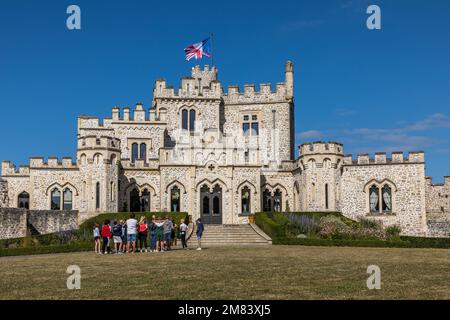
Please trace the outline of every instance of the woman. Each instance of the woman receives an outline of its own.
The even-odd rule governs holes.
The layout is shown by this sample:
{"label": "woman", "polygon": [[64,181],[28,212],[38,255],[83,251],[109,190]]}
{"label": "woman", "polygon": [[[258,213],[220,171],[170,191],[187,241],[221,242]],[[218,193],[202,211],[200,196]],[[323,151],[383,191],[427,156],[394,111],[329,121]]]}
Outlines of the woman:
{"label": "woman", "polygon": [[150,234],[150,252],[155,252],[157,247],[157,227],[155,223],[155,217],[153,216],[152,220],[148,227]]}
{"label": "woman", "polygon": [[156,221],[155,219],[156,231],[157,247],[157,251],[159,252],[163,251],[164,247],[163,245],[164,239],[164,222],[159,216]]}
{"label": "woman", "polygon": [[141,254],[145,249],[145,252],[148,252],[147,247],[147,238],[148,228],[147,224],[146,219],[143,215],[140,219],[138,226],[139,244]]}

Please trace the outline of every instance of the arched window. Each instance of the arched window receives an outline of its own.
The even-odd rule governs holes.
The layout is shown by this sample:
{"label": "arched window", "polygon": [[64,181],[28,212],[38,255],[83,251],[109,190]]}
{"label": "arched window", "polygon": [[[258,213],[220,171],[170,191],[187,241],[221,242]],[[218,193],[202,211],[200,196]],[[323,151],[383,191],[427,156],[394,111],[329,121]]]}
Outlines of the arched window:
{"label": "arched window", "polygon": [[316,168],[316,161],[314,159],[310,159],[309,161],[308,159],[308,167],[309,169]]}
{"label": "arched window", "polygon": [[147,147],[145,143],[141,143],[140,146],[140,159],[145,161],[143,162],[146,162]]}
{"label": "arched window", "polygon": [[392,196],[391,189],[387,184],[383,186],[382,191],[382,211],[386,213],[387,212],[392,212]]}
{"label": "arched window", "polygon": [[329,200],[328,196],[329,198],[328,184],[325,184],[325,208],[328,209],[329,207]]}
{"label": "arched window", "polygon": [[57,189],[53,189],[53,190],[51,193],[51,210],[61,210],[61,192]]}
{"label": "arched window", "polygon": [[133,212],[139,212],[141,209],[141,205],[139,191],[137,188],[134,188],[130,193],[130,211]]}
{"label": "arched window", "polygon": [[63,209],[66,210],[72,210],[73,206],[73,201],[72,197],[73,195],[71,190],[67,188],[66,188],[63,193]]}
{"label": "arched window", "polygon": [[176,186],[174,186],[171,190],[171,211],[174,212],[180,212],[180,189]]}
{"label": "arched window", "polygon": [[96,184],[96,209],[100,209],[100,198],[101,200],[100,195],[101,197],[100,192],[100,184],[98,181]]}
{"label": "arched window", "polygon": [[81,165],[86,165],[87,163],[87,159],[86,154],[82,154],[80,157],[80,161]]}
{"label": "arched window", "polygon": [[137,143],[133,143],[132,145],[132,149],[131,160],[133,164],[138,158],[139,156],[139,150],[138,150],[139,148]]}
{"label": "arched window", "polygon": [[149,212],[150,210],[150,192],[146,189],[144,189],[143,193],[142,191],[141,202],[141,211],[144,212]]}
{"label": "arched window", "polygon": [[188,111],[185,109],[183,109],[182,112],[182,129],[187,130],[188,130]]}
{"label": "arched window", "polygon": [[282,194],[280,190],[278,189],[277,188],[274,194],[274,211],[277,212],[282,212]]}
{"label": "arched window", "polygon": [[272,197],[271,192],[267,189],[265,189],[263,193],[263,211],[266,212],[271,212],[272,210]]}
{"label": "arched window", "polygon": [[379,213],[379,190],[377,186],[373,184],[369,191],[369,195],[370,211],[372,213]]}
{"label": "arched window", "polygon": [[189,112],[189,130],[191,131],[195,131],[196,112],[195,110],[191,109]]}
{"label": "arched window", "polygon": [[330,159],[326,158],[325,160],[324,158],[323,164],[323,168],[330,169],[332,164]]}
{"label": "arched window", "polygon": [[241,200],[242,208],[241,206],[242,214],[244,215],[248,215],[250,212],[250,190],[248,187],[244,187],[241,192]]}
{"label": "arched window", "polygon": [[100,154],[95,154],[94,157],[94,163],[97,164],[101,164],[103,160],[103,156]]}
{"label": "arched window", "polygon": [[111,164],[114,165],[116,164],[116,160],[117,158],[115,154],[113,154],[112,156],[111,154],[111,158],[110,161],[111,159]]}
{"label": "arched window", "polygon": [[27,192],[23,192],[19,194],[18,199],[18,207],[20,208],[29,209],[29,201],[30,197],[28,193]]}

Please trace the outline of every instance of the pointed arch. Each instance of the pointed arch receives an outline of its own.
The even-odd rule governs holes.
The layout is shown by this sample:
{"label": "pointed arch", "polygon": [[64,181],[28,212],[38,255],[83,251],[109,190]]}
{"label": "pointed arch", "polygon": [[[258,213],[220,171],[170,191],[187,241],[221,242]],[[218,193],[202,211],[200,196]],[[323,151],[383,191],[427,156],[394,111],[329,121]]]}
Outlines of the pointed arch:
{"label": "pointed arch", "polygon": [[168,193],[170,188],[171,189],[174,185],[175,186],[179,187],[180,191],[181,189],[184,194],[188,193],[187,192],[187,190],[185,186],[181,182],[177,180],[174,180],[168,184],[165,189],[165,192]]}
{"label": "pointed arch", "polygon": [[52,184],[46,189],[45,195],[48,196],[51,189],[56,188],[60,189],[60,191],[67,188],[71,189],[75,196],[78,196],[78,189],[72,184],[68,182],[62,185],[56,182]]}
{"label": "pointed arch", "polygon": [[247,180],[246,180],[242,182],[237,186],[236,193],[239,193],[241,188],[245,187],[245,186],[249,187],[254,190],[254,194],[257,194],[257,189],[255,185],[249,181]]}

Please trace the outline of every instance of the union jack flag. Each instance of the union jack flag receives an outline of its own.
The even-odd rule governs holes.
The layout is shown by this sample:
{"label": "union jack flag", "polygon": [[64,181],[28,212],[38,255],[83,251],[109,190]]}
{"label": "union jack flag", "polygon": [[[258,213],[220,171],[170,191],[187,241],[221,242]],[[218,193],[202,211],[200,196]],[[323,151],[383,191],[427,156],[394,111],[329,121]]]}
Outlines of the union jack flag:
{"label": "union jack flag", "polygon": [[201,42],[190,45],[184,49],[186,56],[186,60],[188,61],[193,58],[197,59],[201,59],[203,55],[207,57],[211,57],[211,47],[209,42],[210,38],[207,38]]}

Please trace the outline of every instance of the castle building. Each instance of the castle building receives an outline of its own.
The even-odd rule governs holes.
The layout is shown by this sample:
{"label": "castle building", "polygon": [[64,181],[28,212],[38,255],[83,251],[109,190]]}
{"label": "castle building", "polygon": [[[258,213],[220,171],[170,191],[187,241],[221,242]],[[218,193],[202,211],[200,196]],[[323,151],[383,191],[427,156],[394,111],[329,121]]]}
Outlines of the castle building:
{"label": "castle building", "polygon": [[0,183],[0,207],[21,207],[36,210],[78,210],[81,220],[105,212],[132,211],[162,211],[187,212],[195,218],[202,217],[205,223],[218,224],[247,224],[249,214],[264,211],[339,211],[349,218],[368,217],[379,220],[385,225],[400,224],[404,234],[417,235],[442,234],[429,229],[428,220],[430,214],[450,216],[450,177],[445,177],[445,185],[433,185],[430,179],[425,177],[425,161],[423,152],[395,152],[388,156],[384,153],[377,153],[373,159],[362,153],[355,159],[350,155],[345,155],[343,145],[336,142],[322,142],[306,143],[299,146],[299,157],[294,157],[294,77],[293,62],[287,61],[284,71],[284,81],[276,84],[260,84],[258,89],[252,84],[245,85],[242,92],[238,86],[229,86],[227,91],[222,87],[215,67],[194,67],[190,77],[183,77],[178,91],[161,79],[155,82],[152,105],[147,111],[139,102],[131,112],[129,107],[112,109],[112,117],[101,119],[84,115],[78,118],[78,145],[76,162],[69,158],[30,158],[29,165],[17,168],[8,161],[3,161]]}

